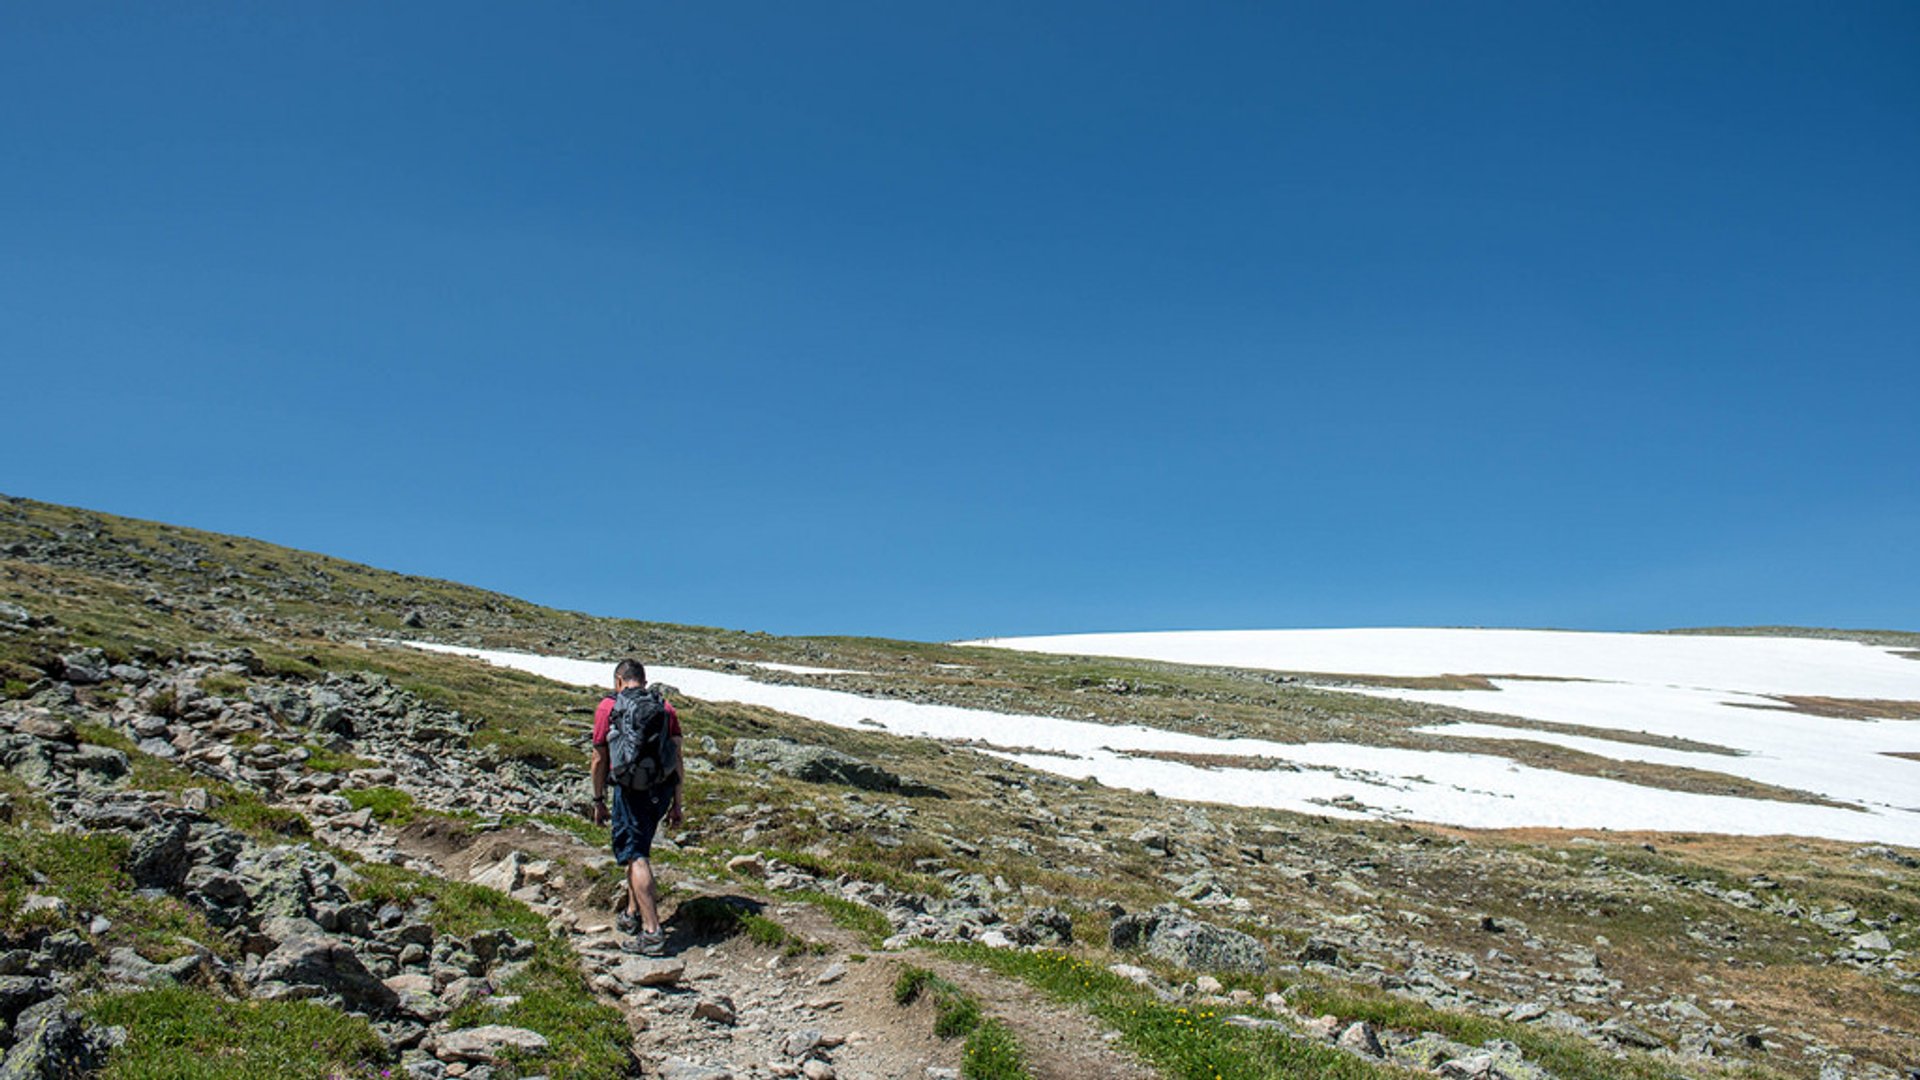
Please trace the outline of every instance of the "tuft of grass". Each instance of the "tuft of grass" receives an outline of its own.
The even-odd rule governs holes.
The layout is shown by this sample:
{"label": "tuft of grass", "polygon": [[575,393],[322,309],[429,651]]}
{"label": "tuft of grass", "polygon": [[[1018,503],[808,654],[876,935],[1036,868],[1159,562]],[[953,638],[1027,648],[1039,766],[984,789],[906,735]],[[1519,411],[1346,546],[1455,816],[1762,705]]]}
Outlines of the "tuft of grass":
{"label": "tuft of grass", "polygon": [[1031,1076],[1024,1064],[1024,1056],[1017,1040],[1004,1024],[995,1019],[986,1019],[968,1036],[963,1052],[961,1075],[966,1080],[1024,1080]]}
{"label": "tuft of grass", "polygon": [[199,686],[206,693],[228,699],[240,698],[245,696],[249,684],[247,680],[238,676],[220,673],[207,676],[200,680]]}
{"label": "tuft of grass", "polygon": [[823,910],[835,924],[858,933],[872,945],[878,945],[893,933],[892,926],[881,912],[844,898],[812,890],[801,890],[788,894],[792,899],[811,904]]}
{"label": "tuft of grass", "polygon": [[419,813],[419,808],[412,797],[407,792],[391,787],[378,786],[374,787],[346,790],[342,794],[355,809],[371,809],[374,817],[379,821],[390,824],[404,824],[414,819]]}
{"label": "tuft of grass", "polygon": [[905,1006],[912,1004],[936,977],[931,971],[914,965],[905,965],[900,971],[895,980],[893,988],[893,997],[896,1005]]}
{"label": "tuft of grass", "polygon": [[972,1034],[981,1026],[983,1019],[978,1003],[955,984],[921,967],[909,965],[902,968],[893,985],[893,996],[896,1004],[904,1007],[918,1000],[923,994],[931,995],[936,1012],[934,1031],[939,1038],[948,1039]]}
{"label": "tuft of grass", "polygon": [[289,808],[272,806],[254,794],[223,786],[217,796],[212,816],[233,828],[268,842],[281,843],[291,839],[303,839],[312,837],[312,828],[302,813]]}
{"label": "tuft of grass", "polygon": [[97,1024],[124,1026],[128,1040],[113,1053],[101,1075],[102,1080],[278,1080],[285,1077],[377,1075],[389,1059],[382,1041],[366,1019],[312,1002],[234,1000],[203,989],[164,987],[90,998],[81,1004],[83,1009]]}
{"label": "tuft of grass", "polygon": [[315,743],[308,743],[305,747],[309,755],[305,762],[306,767],[311,770],[328,773],[343,773],[357,769],[374,767],[377,763],[371,760],[353,754],[335,750]]}
{"label": "tuft of grass", "polygon": [[422,899],[430,905],[426,920],[440,933],[466,937],[486,928],[502,928],[525,940],[546,938],[546,921],[524,904],[496,890],[464,882],[430,876],[384,864],[368,863],[358,868],[361,879],[354,889],[355,898],[408,905]]}

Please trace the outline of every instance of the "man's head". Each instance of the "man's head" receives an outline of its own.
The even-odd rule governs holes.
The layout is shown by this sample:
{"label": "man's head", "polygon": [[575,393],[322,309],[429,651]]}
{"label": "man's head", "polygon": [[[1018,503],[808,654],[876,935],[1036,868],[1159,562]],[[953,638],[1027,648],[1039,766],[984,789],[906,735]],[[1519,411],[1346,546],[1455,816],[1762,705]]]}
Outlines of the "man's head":
{"label": "man's head", "polygon": [[624,659],[616,665],[615,676],[616,685],[621,688],[634,687],[644,687],[646,683],[646,674],[644,666],[638,660]]}

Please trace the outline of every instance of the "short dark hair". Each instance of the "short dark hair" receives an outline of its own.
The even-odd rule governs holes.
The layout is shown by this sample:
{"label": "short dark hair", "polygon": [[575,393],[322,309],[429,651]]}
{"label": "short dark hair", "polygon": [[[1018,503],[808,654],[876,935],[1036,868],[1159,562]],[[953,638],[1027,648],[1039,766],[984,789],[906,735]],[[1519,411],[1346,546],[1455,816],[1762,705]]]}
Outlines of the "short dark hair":
{"label": "short dark hair", "polygon": [[646,672],[643,664],[633,659],[624,659],[616,666],[615,679],[617,683],[626,683],[630,682],[646,685]]}

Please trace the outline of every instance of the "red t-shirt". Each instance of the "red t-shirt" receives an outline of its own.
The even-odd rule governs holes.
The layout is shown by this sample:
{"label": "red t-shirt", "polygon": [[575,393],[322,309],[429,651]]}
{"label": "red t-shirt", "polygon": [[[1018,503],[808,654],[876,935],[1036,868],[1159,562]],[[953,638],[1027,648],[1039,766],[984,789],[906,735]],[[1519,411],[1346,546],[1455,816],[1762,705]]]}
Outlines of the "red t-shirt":
{"label": "red t-shirt", "polygon": [[[597,747],[606,744],[611,715],[616,700],[610,696],[603,699],[596,711],[591,743]],[[671,704],[663,701],[668,719],[668,728],[667,733],[670,738],[682,738],[681,726],[676,713]]]}

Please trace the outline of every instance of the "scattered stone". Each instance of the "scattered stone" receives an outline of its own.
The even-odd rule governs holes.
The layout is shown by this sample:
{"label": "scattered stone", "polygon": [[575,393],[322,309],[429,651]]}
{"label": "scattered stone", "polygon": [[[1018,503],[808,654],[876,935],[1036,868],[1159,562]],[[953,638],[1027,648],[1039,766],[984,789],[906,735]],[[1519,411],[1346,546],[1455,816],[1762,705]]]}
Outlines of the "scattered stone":
{"label": "scattered stone", "polygon": [[702,999],[694,1006],[693,1015],[696,1019],[704,1020],[710,1023],[723,1026],[733,1026],[738,1018],[731,999],[723,994],[715,997]]}
{"label": "scattered stone", "polygon": [[509,1049],[530,1052],[545,1050],[549,1044],[545,1036],[527,1029],[501,1025],[486,1025],[441,1033],[435,1040],[436,1053],[440,1060],[497,1064],[502,1063],[502,1052]]}
{"label": "scattered stone", "polygon": [[731,1069],[724,1066],[702,1064],[678,1057],[670,1057],[661,1064],[659,1074],[662,1080],[734,1080],[734,1074]]}
{"label": "scattered stone", "polygon": [[806,1056],[822,1043],[822,1033],[819,1029],[803,1028],[789,1032],[783,1041],[782,1048],[787,1057],[796,1059]]}
{"label": "scattered stone", "polygon": [[655,987],[678,983],[685,976],[686,963],[678,958],[627,957],[619,962],[610,973],[618,982],[628,987]]}
{"label": "scattered stone", "polygon": [[1375,1028],[1367,1021],[1356,1021],[1345,1028],[1338,1036],[1337,1043],[1343,1048],[1368,1057],[1379,1058],[1384,1056],[1384,1051]]}

